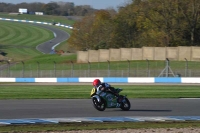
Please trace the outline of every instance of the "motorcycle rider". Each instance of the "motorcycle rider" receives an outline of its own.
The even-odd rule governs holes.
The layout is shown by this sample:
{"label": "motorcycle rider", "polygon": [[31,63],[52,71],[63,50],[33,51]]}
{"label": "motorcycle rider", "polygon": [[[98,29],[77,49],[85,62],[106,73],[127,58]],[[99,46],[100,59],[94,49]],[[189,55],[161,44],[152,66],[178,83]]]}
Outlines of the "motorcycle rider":
{"label": "motorcycle rider", "polygon": [[112,93],[113,94],[118,97],[118,101],[121,102],[122,97],[120,96],[114,87],[111,87],[111,85],[107,83],[103,82],[103,84],[99,79],[95,79],[93,82],[93,85],[98,93],[99,89],[101,91],[108,91]]}

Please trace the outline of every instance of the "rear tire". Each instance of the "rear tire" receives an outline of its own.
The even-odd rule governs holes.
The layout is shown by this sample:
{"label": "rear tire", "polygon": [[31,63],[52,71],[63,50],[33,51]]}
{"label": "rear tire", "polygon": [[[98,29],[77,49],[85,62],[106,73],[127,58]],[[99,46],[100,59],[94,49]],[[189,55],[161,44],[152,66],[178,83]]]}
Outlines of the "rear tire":
{"label": "rear tire", "polygon": [[121,103],[121,104],[120,108],[125,111],[131,110],[130,109],[131,105],[130,102],[126,97]]}
{"label": "rear tire", "polygon": [[104,111],[106,107],[106,105],[104,101],[104,100],[101,99],[101,103],[99,103],[96,97],[92,97],[93,104],[94,108],[95,108],[99,111]]}

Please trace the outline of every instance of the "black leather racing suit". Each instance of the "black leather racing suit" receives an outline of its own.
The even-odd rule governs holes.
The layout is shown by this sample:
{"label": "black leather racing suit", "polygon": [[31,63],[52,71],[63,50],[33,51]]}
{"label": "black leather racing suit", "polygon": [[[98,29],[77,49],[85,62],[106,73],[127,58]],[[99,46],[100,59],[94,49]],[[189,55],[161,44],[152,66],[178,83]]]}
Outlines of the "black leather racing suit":
{"label": "black leather racing suit", "polygon": [[108,91],[115,95],[116,96],[118,96],[118,94],[113,86],[112,88],[111,85],[107,83],[101,83],[100,85],[96,86],[95,87],[97,91],[101,90],[102,91]]}

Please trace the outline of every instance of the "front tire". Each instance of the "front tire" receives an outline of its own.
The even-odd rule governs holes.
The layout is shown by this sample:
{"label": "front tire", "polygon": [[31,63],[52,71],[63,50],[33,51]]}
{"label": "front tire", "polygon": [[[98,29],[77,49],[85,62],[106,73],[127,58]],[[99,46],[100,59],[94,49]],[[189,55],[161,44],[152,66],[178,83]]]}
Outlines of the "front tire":
{"label": "front tire", "polygon": [[92,97],[93,104],[94,108],[95,108],[99,111],[104,111],[106,107],[106,105],[104,101],[102,99],[101,103],[99,103],[96,97]]}
{"label": "front tire", "polygon": [[121,103],[121,104],[120,108],[125,111],[131,110],[130,109],[131,105],[130,102],[126,97]]}

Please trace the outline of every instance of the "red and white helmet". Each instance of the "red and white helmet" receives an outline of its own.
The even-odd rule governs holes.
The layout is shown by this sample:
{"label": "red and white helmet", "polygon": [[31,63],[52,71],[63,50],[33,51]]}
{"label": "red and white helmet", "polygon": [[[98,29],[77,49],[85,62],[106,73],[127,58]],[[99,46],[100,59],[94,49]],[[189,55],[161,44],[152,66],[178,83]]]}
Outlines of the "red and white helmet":
{"label": "red and white helmet", "polygon": [[99,79],[95,79],[93,82],[93,86],[96,86],[101,84],[101,81]]}

